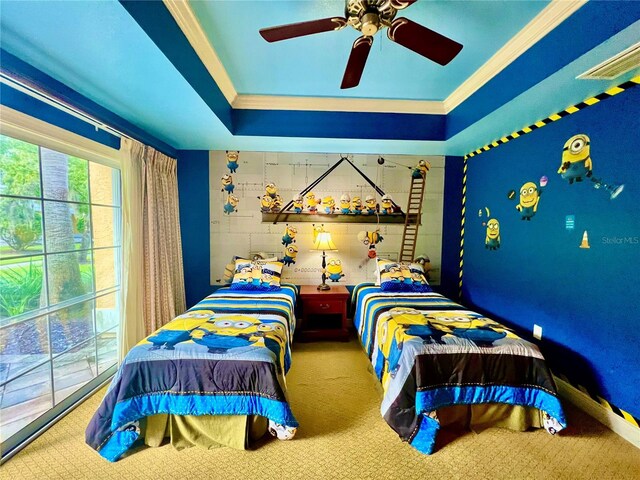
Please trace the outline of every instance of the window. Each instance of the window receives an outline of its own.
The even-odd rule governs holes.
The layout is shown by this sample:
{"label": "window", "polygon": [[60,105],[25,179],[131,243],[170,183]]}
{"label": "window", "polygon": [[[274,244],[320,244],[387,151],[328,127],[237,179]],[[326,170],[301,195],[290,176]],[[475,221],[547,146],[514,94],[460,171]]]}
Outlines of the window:
{"label": "window", "polygon": [[11,450],[111,375],[117,363],[117,342],[120,319],[121,239],[120,173],[117,169],[6,136],[0,136],[0,437],[3,452]]}

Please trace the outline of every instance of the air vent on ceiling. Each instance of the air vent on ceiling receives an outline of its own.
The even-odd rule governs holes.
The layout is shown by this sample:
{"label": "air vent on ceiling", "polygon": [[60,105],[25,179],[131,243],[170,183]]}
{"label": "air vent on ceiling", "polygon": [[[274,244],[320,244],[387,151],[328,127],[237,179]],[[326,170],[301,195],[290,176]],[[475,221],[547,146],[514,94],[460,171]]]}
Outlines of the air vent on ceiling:
{"label": "air vent on ceiling", "polygon": [[639,42],[578,76],[577,79],[611,80],[635,68],[640,67],[640,42]]}

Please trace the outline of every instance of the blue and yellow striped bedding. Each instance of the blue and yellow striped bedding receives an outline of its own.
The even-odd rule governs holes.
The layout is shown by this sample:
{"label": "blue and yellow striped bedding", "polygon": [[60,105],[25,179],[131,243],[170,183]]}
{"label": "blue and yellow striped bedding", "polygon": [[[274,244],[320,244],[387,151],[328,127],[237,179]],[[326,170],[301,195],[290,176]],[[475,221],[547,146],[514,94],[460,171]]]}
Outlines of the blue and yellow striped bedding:
{"label": "blue and yellow striped bedding", "polygon": [[401,438],[423,453],[432,454],[439,428],[438,409],[450,406],[495,403],[533,407],[543,412],[543,425],[552,434],[567,426],[563,411],[557,396],[555,384],[542,355],[537,346],[522,339],[509,329],[436,293],[412,293],[384,292],[374,284],[360,284],[353,290],[354,323],[362,344],[382,385],[384,393],[381,409],[382,416]]}
{"label": "blue and yellow striped bedding", "polygon": [[297,291],[295,286],[284,284],[280,290],[267,292],[252,291],[238,292],[223,287],[140,342],[127,355],[111,383],[105,397],[86,430],[86,442],[108,461],[116,461],[138,440],[145,417],[161,413],[180,415],[260,415],[268,419],[280,438],[292,437],[298,424],[286,399],[284,375],[288,372],[291,362],[291,344],[296,323],[294,313]]}

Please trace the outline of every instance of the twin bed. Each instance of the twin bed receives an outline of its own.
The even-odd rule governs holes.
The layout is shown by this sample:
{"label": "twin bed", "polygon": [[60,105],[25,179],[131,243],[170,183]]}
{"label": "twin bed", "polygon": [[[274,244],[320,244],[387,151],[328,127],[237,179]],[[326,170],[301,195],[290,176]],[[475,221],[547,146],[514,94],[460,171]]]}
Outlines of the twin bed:
{"label": "twin bed", "polygon": [[542,426],[553,434],[566,426],[563,411],[557,396],[554,381],[538,348],[496,322],[469,310],[434,292],[386,292],[373,284],[359,284],[354,290],[352,300],[354,307],[354,323],[361,342],[384,392],[381,408],[382,417],[400,437],[422,453],[430,454],[434,450],[436,435],[441,425],[455,423],[470,427],[503,426],[519,430]]}
{"label": "twin bed", "polygon": [[[291,363],[291,343],[295,326],[296,286],[284,285],[278,290],[263,292],[222,288],[139,343],[126,356],[86,431],[86,442],[108,461],[115,461],[137,444],[160,445],[167,436],[175,447],[198,445],[210,448],[221,444],[245,449],[250,439],[262,436],[268,430],[280,439],[293,438],[298,424],[287,401],[285,377]],[[512,331],[435,293],[385,292],[373,284],[356,285],[353,294],[354,323],[362,345],[383,388],[382,417],[400,437],[422,453],[433,453],[437,432],[442,424],[461,423],[467,427],[499,425],[522,430],[543,426],[552,434],[566,425],[551,374],[536,346],[517,337]]]}
{"label": "twin bed", "polygon": [[108,461],[116,461],[133,446],[142,443],[153,446],[160,444],[167,435],[176,447],[197,444],[209,448],[218,444],[244,448],[249,436],[261,436],[267,427],[278,438],[287,439],[292,437],[298,424],[287,401],[285,377],[291,362],[291,343],[295,326],[294,309],[298,290],[292,285],[283,285],[279,290],[264,292],[248,290],[239,292],[223,287],[142,341],[129,352],[117,372],[100,406],[86,430],[86,442]]}

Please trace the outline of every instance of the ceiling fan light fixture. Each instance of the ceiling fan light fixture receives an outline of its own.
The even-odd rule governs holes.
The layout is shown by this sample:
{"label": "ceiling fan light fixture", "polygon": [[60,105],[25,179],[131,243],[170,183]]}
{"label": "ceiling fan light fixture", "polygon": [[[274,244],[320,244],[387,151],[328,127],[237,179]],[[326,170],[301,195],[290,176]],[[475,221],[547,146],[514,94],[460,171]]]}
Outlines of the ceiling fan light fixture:
{"label": "ceiling fan light fixture", "polygon": [[378,32],[380,23],[379,21],[379,17],[376,13],[370,12],[362,16],[362,24],[361,31],[363,35],[368,36],[373,36]]}

